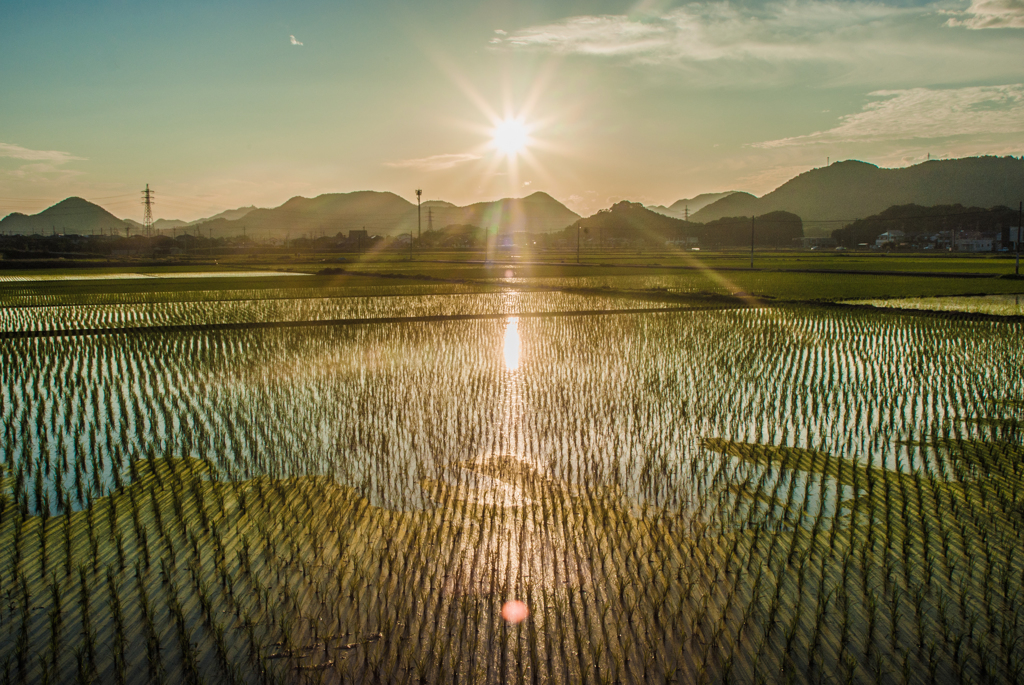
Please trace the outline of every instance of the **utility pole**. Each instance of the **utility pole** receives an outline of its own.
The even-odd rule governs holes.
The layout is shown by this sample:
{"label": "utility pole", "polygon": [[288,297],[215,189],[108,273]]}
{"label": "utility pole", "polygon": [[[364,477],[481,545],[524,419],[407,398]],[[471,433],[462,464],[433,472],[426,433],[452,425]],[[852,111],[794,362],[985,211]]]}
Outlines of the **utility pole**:
{"label": "utility pole", "polygon": [[144,209],[143,226],[146,232],[146,236],[150,238],[153,225],[152,208],[154,192],[150,190],[148,184],[146,184],[146,188],[142,193]]}
{"label": "utility pole", "polygon": [[432,208],[428,208],[428,232],[432,232]]}
{"label": "utility pole", "polygon": [[753,215],[751,218],[751,238],[750,261],[750,268],[753,269],[754,267],[754,240],[755,218]]}
{"label": "utility pole", "polygon": [[421,188],[416,190],[417,204],[417,211],[418,225],[417,238],[420,239],[421,237],[421,212],[420,205],[422,192]]}
{"label": "utility pole", "polygon": [[577,264],[581,263],[580,262],[580,234],[581,226],[578,222],[577,227]]}
{"label": "utility pole", "polygon": [[1019,207],[1018,230],[1016,245],[1015,272],[1015,276],[1019,277],[1020,255],[1021,248],[1022,228],[1024,224],[1021,219],[1024,219],[1024,202],[1021,202]]}

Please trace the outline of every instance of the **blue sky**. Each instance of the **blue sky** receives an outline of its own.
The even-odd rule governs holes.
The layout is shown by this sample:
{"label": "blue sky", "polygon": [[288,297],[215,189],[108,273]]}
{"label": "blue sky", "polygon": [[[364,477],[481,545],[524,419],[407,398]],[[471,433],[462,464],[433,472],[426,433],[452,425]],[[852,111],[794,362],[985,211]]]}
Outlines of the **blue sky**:
{"label": "blue sky", "polygon": [[[544,190],[582,214],[622,199],[664,204],[702,192],[740,189],[762,194],[802,171],[836,159],[856,158],[886,166],[904,166],[932,157],[1024,153],[1024,0],[925,3],[825,2],[461,2],[290,3],[0,2],[0,212],[35,212],[71,194],[96,200],[121,217],[140,218],[137,192],[148,182],[157,192],[159,217],[191,219],[240,205],[274,206],[295,195],[374,189],[447,200],[461,204]],[[510,158],[490,144],[495,123],[516,116],[530,130],[526,149]]]}

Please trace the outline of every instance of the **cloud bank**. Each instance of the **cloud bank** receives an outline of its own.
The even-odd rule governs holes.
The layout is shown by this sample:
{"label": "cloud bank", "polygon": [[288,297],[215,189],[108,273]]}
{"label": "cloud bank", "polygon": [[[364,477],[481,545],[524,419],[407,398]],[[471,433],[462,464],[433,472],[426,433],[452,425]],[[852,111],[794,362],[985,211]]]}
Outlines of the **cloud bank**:
{"label": "cloud bank", "polygon": [[960,26],[972,29],[1024,28],[1024,0],[973,0],[971,5],[964,13],[957,13],[966,18],[961,19],[956,17],[948,19],[947,26]]}
{"label": "cloud bank", "polygon": [[[933,11],[918,7],[896,7],[864,2],[812,2],[808,0],[791,0],[787,2],[770,3],[756,10],[746,7],[738,8],[728,3],[692,4],[659,14],[577,16],[550,24],[528,28],[491,41],[513,49],[538,49],[564,54],[623,56],[644,63],[663,64],[752,59],[776,61],[821,59],[822,52],[835,38],[851,31],[873,29],[879,22],[896,17],[918,15]],[[1021,0],[994,0],[1004,2],[1017,2]]]}

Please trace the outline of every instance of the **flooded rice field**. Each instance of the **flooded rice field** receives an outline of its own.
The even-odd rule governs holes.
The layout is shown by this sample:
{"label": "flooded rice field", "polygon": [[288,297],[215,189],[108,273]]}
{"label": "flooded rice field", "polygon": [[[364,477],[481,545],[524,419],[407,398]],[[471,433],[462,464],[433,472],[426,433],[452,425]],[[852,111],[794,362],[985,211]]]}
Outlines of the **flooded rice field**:
{"label": "flooded rice field", "polygon": [[[528,311],[627,309],[619,298],[534,293],[521,309],[494,295],[474,303],[453,299],[435,310],[489,312],[498,318],[295,329],[145,332],[123,335],[0,340],[0,478],[0,678],[36,682],[595,682],[1019,682],[1024,670],[1024,555],[1021,551],[1024,395],[1024,349],[1020,324],[930,319],[840,308],[760,308],[528,317]],[[139,320],[198,322],[209,312],[139,308]],[[86,308],[53,315],[76,326],[116,320]],[[313,317],[329,305],[304,300],[288,304]],[[34,325],[8,309],[4,326]],[[421,298],[379,306],[415,311]]]}
{"label": "flooded rice field", "polygon": [[473,315],[514,315],[530,313],[597,311],[661,308],[680,305],[629,298],[618,298],[570,293],[505,291],[492,293],[403,295],[390,297],[366,296],[304,298],[260,298],[211,301],[195,300],[138,304],[53,305],[0,308],[0,333],[32,332],[157,327],[173,327],[276,322],[320,321],[360,319],[442,317]]}

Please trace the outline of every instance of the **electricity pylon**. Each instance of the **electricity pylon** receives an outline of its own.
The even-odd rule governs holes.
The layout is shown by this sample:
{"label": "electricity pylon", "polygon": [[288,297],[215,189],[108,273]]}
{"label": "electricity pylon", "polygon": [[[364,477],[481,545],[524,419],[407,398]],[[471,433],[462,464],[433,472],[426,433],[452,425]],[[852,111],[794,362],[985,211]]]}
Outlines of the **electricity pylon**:
{"label": "electricity pylon", "polygon": [[147,237],[151,236],[153,224],[152,208],[154,192],[150,190],[148,183],[145,189],[142,193],[144,209],[143,225]]}

